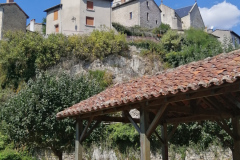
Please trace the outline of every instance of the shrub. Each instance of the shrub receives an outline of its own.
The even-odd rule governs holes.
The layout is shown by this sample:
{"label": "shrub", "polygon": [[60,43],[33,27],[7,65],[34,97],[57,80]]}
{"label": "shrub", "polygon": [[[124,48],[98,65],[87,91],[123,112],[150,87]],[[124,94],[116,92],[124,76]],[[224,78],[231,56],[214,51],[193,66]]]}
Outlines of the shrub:
{"label": "shrub", "polygon": [[118,23],[113,22],[112,25],[118,32],[125,34],[129,36],[132,36],[132,33],[129,28],[126,27]]}
{"label": "shrub", "polygon": [[167,32],[167,31],[171,29],[170,25],[162,23],[161,24],[160,26],[153,29],[152,32],[153,34],[157,34],[157,35],[161,36]]}

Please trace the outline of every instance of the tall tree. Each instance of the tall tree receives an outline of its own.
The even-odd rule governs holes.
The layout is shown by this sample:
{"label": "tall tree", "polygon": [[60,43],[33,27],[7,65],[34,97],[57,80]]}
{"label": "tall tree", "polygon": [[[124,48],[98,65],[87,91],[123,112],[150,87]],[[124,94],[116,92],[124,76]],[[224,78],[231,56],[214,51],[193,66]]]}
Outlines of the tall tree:
{"label": "tall tree", "polygon": [[65,119],[61,121],[56,120],[56,113],[97,93],[101,90],[98,84],[86,76],[75,77],[75,78],[63,73],[56,75],[45,73],[39,73],[37,76],[35,81],[30,80],[25,88],[7,102],[2,109],[2,119],[6,122],[9,136],[15,143],[19,147],[23,146],[43,148],[43,149],[50,148],[57,157],[61,160],[63,152],[71,151],[74,140],[75,131],[74,126],[74,120],[70,119]]}

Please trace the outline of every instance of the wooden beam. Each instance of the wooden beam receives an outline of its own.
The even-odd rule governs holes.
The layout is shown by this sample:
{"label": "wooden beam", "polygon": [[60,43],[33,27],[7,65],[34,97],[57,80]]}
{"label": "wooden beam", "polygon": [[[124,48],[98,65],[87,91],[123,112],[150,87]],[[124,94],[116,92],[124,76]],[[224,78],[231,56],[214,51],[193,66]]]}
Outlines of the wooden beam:
{"label": "wooden beam", "polygon": [[234,84],[227,84],[219,86],[217,86],[205,89],[200,89],[196,91],[191,91],[184,93],[180,93],[176,95],[178,96],[174,95],[168,96],[164,96],[161,98],[152,102],[150,102],[149,107],[152,107],[160,105],[158,104],[169,103],[176,102],[186,100],[188,100],[200,98],[212,96],[219,95],[227,93],[240,91],[240,87],[239,82],[235,82]]}
{"label": "wooden beam", "polygon": [[162,145],[164,145],[164,141],[163,140],[159,135],[155,129],[154,133],[159,140]]}
{"label": "wooden beam", "polygon": [[238,109],[240,109],[240,102],[234,97],[230,94],[224,94],[224,96],[228,99],[236,106],[237,106]]}
{"label": "wooden beam", "polygon": [[168,105],[169,104],[166,104],[162,105],[162,106],[159,110],[151,124],[146,133],[146,136],[148,137],[152,136],[151,135],[154,131],[159,123],[160,119],[162,118],[165,111]]}
{"label": "wooden beam", "polygon": [[132,124],[138,132],[140,135],[141,132],[139,127],[135,122],[129,113],[125,111],[124,114]]}
{"label": "wooden beam", "polygon": [[76,131],[75,146],[75,160],[82,160],[83,156],[83,147],[80,141],[80,135],[82,132],[82,128],[83,124],[82,120],[77,120],[76,123]]}
{"label": "wooden beam", "polygon": [[146,136],[146,132],[148,127],[148,123],[149,117],[148,112],[145,107],[146,106],[142,106],[140,112],[140,129],[141,131],[140,136],[141,152],[141,160],[150,160],[150,141],[148,137]]}
{"label": "wooden beam", "polygon": [[195,122],[209,120],[213,121],[223,119],[228,119],[232,117],[226,116],[221,116],[220,118],[220,116],[202,115],[196,115],[194,116],[183,117],[177,118],[172,118],[166,119],[166,122],[169,124],[171,124],[184,123]]}
{"label": "wooden beam", "polygon": [[[117,117],[103,116],[97,116],[99,117],[94,117],[94,119],[93,120],[105,122],[119,122],[126,123],[130,123],[129,120],[124,117]],[[140,123],[140,119],[132,118],[132,120],[136,123]]]}
{"label": "wooden beam", "polygon": [[224,124],[224,120],[221,121],[216,121],[219,126],[226,131],[226,134],[227,132],[229,136],[230,135],[233,139],[237,139],[235,138],[233,133],[227,125],[225,122]]}
{"label": "wooden beam", "polygon": [[170,140],[177,129],[178,125],[179,127],[179,122],[178,124],[174,124],[172,131],[171,131],[169,135],[168,133],[167,141],[169,141]]}
{"label": "wooden beam", "polygon": [[101,122],[102,121],[97,121],[90,129],[85,135],[82,139],[82,141],[81,142],[85,140],[93,131]]}
{"label": "wooden beam", "polygon": [[162,160],[168,160],[168,146],[167,131],[167,125],[165,122],[162,126],[161,124],[161,128],[162,138],[164,142],[164,145],[162,147]]}
{"label": "wooden beam", "polygon": [[232,119],[233,133],[236,138],[237,139],[234,139],[233,155],[233,160],[239,160],[240,158],[240,117],[238,116],[239,117],[235,117]]}
{"label": "wooden beam", "polygon": [[92,121],[93,117],[89,119],[80,137],[80,142],[82,142],[83,138],[85,135]]}

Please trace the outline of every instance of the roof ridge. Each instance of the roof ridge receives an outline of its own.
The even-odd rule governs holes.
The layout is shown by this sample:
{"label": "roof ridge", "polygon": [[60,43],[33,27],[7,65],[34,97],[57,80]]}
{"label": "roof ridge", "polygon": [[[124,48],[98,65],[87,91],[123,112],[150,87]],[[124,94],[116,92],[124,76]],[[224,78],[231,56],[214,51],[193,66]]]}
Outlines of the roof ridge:
{"label": "roof ridge", "polygon": [[182,8],[175,9],[173,10],[177,10],[189,7],[193,7],[195,5],[189,5],[191,6],[182,7]]}

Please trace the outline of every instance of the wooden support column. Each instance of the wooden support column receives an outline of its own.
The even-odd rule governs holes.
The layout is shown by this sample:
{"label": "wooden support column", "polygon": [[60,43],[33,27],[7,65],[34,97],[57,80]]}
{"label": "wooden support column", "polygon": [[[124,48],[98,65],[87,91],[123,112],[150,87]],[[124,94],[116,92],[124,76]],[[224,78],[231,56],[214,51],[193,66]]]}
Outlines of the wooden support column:
{"label": "wooden support column", "polygon": [[143,107],[141,107],[140,112],[140,136],[141,152],[141,160],[150,160],[150,141],[146,134],[148,127],[148,118],[149,120],[148,111]]}
{"label": "wooden support column", "polygon": [[82,160],[83,156],[82,158],[83,153],[83,149],[82,145],[80,141],[80,137],[82,132],[83,126],[83,121],[81,120],[77,120],[76,127],[76,132],[75,147],[75,160]]}
{"label": "wooden support column", "polygon": [[161,131],[163,142],[164,142],[162,148],[162,159],[164,160],[168,160],[168,139],[167,128],[167,124],[165,123],[161,125]]}
{"label": "wooden support column", "polygon": [[240,121],[239,123],[240,117],[234,117],[232,120],[233,129],[233,133],[235,138],[234,140],[233,155],[233,160],[240,160]]}

